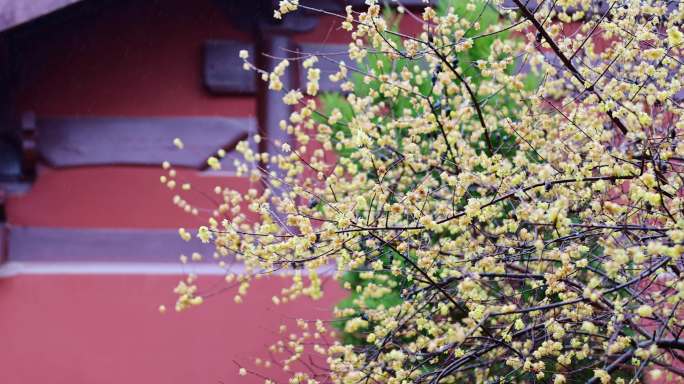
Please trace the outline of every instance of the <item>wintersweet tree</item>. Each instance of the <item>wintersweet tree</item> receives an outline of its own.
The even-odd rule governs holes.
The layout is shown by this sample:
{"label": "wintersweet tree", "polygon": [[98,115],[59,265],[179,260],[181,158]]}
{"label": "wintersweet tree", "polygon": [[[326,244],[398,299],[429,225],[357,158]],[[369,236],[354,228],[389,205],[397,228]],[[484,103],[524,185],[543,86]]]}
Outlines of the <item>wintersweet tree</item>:
{"label": "wintersweet tree", "polygon": [[[233,257],[245,265],[246,274],[226,276],[240,285],[235,301],[241,301],[254,277],[293,269],[293,283],[274,302],[321,294],[319,270],[332,265],[345,287],[354,289],[348,302],[334,311],[350,340],[329,338],[329,321],[299,321],[300,330],[273,346],[270,360],[292,374],[291,383],[601,382],[632,383],[647,377],[681,381],[684,376],[684,260],[684,201],[682,195],[684,157],[682,93],[684,38],[684,3],[655,0],[609,1],[566,0],[542,1],[533,7],[522,1],[442,0],[437,8],[427,5],[417,15],[398,5],[398,14],[422,20],[422,32],[412,36],[399,31],[377,1],[368,0],[364,10],[347,7],[340,24],[351,35],[347,59],[298,54],[269,72],[255,66],[245,51],[240,53],[246,70],[254,70],[295,111],[280,125],[293,140],[279,144],[282,153],[255,153],[247,142],[237,146],[245,158],[236,168],[254,184],[246,195],[218,186],[215,191],[222,202],[195,235],[203,242],[216,244],[216,258]],[[338,95],[319,95],[320,61],[339,61],[339,71],[328,76],[341,85]],[[193,276],[178,285],[178,311],[203,302]],[[302,89],[284,89],[280,78],[300,59],[309,81]],[[283,0],[273,16],[283,18],[300,8],[315,9],[291,0]],[[241,369],[241,374],[255,374],[270,382],[268,373]],[[174,202],[188,210],[194,209],[179,195]],[[319,355],[326,364],[312,364],[309,355]],[[182,228],[179,235],[189,241],[194,235]],[[211,158],[208,165],[219,168],[218,158]]]}

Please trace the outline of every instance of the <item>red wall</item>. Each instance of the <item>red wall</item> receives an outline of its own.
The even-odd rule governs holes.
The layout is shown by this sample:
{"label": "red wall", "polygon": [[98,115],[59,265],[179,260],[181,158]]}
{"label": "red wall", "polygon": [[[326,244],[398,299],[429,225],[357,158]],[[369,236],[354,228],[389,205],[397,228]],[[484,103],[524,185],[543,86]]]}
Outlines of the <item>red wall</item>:
{"label": "red wall", "polygon": [[[324,299],[314,302],[303,300],[275,307],[269,299],[286,283],[278,278],[260,280],[241,305],[233,303],[231,295],[221,295],[208,299],[206,303],[189,311],[178,314],[171,311],[161,316],[157,310],[158,303],[170,304],[173,294],[169,291],[177,282],[178,276],[45,276],[33,275],[0,280],[0,384],[56,383],[144,384],[233,383],[264,383],[254,377],[239,378],[234,361],[253,369],[255,357],[268,358],[268,346],[281,338],[277,331],[281,323],[288,324],[293,331],[295,318],[330,320],[330,305],[342,298],[339,289],[328,290]],[[259,372],[283,379],[282,371],[260,367]],[[220,284],[221,277],[202,277],[209,286],[212,282]],[[328,285],[334,288],[337,282],[330,281]]]}
{"label": "red wall", "polygon": [[[232,303],[233,292],[227,292],[186,313],[159,314],[156,307],[162,303],[172,310],[175,297],[172,290],[180,276],[148,275],[26,275],[0,279],[0,383],[231,383],[237,381],[235,361],[249,365],[255,357],[266,355],[266,346],[278,338],[273,333],[282,321],[291,322],[296,317],[330,319],[330,309],[344,294],[334,281],[327,283],[330,290],[322,300],[312,303],[305,300],[274,308],[270,299],[284,283],[275,277],[258,281],[243,305]],[[255,116],[255,99],[248,97],[216,97],[205,91],[201,79],[201,46],[208,39],[249,39],[248,34],[232,29],[226,15],[209,0],[120,1],[112,1],[92,17],[77,17],[20,30],[19,56],[22,70],[17,98],[17,114],[33,110],[37,116]],[[41,168],[30,193],[9,200],[6,208],[10,225],[45,227],[104,228],[169,228],[198,226],[205,222],[182,212],[170,203],[173,193],[159,183],[160,167],[85,167],[58,170]],[[183,169],[180,176],[193,181],[193,191],[210,190],[218,183],[245,190],[245,179],[211,176]],[[200,277],[201,287],[225,283],[215,276]]]}
{"label": "red wall", "polygon": [[[123,227],[136,228],[175,228],[182,226],[191,228],[206,224],[205,218],[188,214],[172,204],[171,199],[178,189],[171,191],[159,182],[159,177],[162,173],[161,169],[153,167],[112,166],[108,167],[85,167],[58,170],[46,168],[41,173],[28,194],[10,199],[6,210],[11,224],[22,226],[61,227],[72,227],[79,228],[88,227],[111,228]],[[207,207],[213,207],[199,191],[212,191],[215,185],[231,185],[238,190],[246,191],[248,184],[244,178],[214,176],[190,170],[179,170],[177,180],[186,180],[192,183],[194,189],[184,193],[190,203]]]}
{"label": "red wall", "polygon": [[[91,17],[72,17],[63,22],[34,26],[20,34],[19,49],[22,72],[17,98],[17,114],[32,110],[38,116],[253,116],[256,112],[255,98],[249,97],[211,96],[202,85],[202,44],[209,39],[250,40],[250,35],[232,28],[227,15],[210,0],[166,0],[162,2],[119,1],[111,3]],[[23,197],[10,200],[7,208],[10,223],[19,225],[89,227],[173,227],[198,223],[195,218],[183,214],[170,203],[172,195],[157,181],[162,170],[142,167],[87,167],[73,170],[42,170],[31,192]],[[189,170],[186,176],[210,191],[218,182],[240,188],[243,180],[232,178],[224,179],[200,177]]]}
{"label": "red wall", "polygon": [[19,112],[33,110],[39,115],[126,115],[131,116],[190,115],[251,116],[256,112],[253,98],[237,97],[212,97],[204,90],[201,79],[202,45],[208,39],[250,40],[250,35],[233,29],[226,14],[210,0],[124,1],[112,2],[94,17],[71,18],[65,22],[40,28],[24,39],[21,54],[25,61],[20,65],[25,69],[18,100]]}

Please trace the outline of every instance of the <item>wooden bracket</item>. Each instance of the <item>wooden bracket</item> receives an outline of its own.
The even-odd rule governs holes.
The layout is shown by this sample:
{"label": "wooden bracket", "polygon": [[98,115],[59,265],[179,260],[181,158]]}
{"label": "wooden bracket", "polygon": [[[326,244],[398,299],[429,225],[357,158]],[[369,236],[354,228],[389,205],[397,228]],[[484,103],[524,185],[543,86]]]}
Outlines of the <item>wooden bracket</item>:
{"label": "wooden bracket", "polygon": [[256,92],[257,85],[256,72],[252,71],[245,71],[243,68],[243,61],[238,55],[241,50],[246,50],[253,61],[255,53],[254,45],[249,43],[243,43],[238,41],[224,40],[208,40],[204,46],[204,60],[203,79],[204,85],[211,93],[218,94],[242,94],[251,95]]}
{"label": "wooden bracket", "polygon": [[6,221],[5,204],[6,194],[3,189],[0,189],[0,264],[7,261],[7,252],[8,254],[7,245],[7,236]]}
{"label": "wooden bracket", "polygon": [[21,122],[21,129],[20,133],[22,152],[22,175],[26,178],[32,179],[35,177],[37,158],[38,160],[37,146],[36,141],[37,141],[36,118],[35,113],[31,112],[27,112],[22,115]]}

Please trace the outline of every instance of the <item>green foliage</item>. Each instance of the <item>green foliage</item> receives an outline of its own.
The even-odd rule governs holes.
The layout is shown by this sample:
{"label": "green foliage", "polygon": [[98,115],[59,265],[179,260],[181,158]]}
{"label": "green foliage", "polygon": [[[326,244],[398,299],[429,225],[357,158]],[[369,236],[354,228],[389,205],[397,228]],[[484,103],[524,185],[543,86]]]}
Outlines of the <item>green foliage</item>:
{"label": "green foliage", "polygon": [[[404,279],[393,275],[387,271],[375,271],[373,278],[368,279],[364,278],[362,269],[346,272],[340,282],[342,284],[349,284],[351,291],[349,296],[336,305],[341,309],[354,308],[357,316],[365,317],[365,311],[381,307],[390,308],[402,303],[401,289],[406,285]],[[364,334],[360,333],[350,333],[343,331],[347,320],[343,319],[339,319],[334,322],[334,326],[342,331],[342,340],[345,344],[360,345],[366,344],[366,339]],[[381,298],[373,298],[361,299],[361,291],[370,284],[384,287],[388,287],[392,289],[391,293],[383,295]],[[392,250],[387,250],[381,258],[383,265],[388,266],[392,264],[396,259],[399,263],[399,257]],[[359,300],[364,300],[360,305]],[[374,325],[371,321],[370,328]]]}
{"label": "green foliage", "polygon": [[[487,1],[479,0],[473,2],[476,6],[476,11],[468,11],[466,8],[469,2],[457,0],[440,1],[437,5],[437,10],[440,15],[446,14],[449,8],[454,8],[454,14],[471,22],[479,21],[481,28],[477,31],[472,28],[467,31],[464,38],[472,38],[483,33],[480,31],[486,31],[488,27],[497,23],[499,19],[499,14]],[[509,31],[504,31],[494,35],[475,39],[472,47],[464,52],[458,53],[459,65],[464,76],[470,76],[474,85],[479,85],[482,78],[479,72],[472,64],[482,60],[488,60],[491,52],[491,46],[496,38],[505,38],[509,36]],[[513,68],[511,66],[508,70],[512,72]]]}

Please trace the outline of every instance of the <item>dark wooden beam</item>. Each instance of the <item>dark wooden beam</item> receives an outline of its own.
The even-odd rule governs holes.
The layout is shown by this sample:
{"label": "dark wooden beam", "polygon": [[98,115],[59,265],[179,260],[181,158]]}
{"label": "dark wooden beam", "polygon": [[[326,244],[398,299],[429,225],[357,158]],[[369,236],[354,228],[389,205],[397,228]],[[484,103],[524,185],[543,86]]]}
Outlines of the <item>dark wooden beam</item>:
{"label": "dark wooden beam", "polygon": [[6,223],[2,222],[0,222],[0,264],[1,264],[7,261],[7,253],[8,255],[6,236],[7,231],[6,227]]}
{"label": "dark wooden beam", "polygon": [[[602,15],[607,12],[610,7],[611,0],[593,0],[590,9],[585,10],[585,17],[591,15],[596,15],[594,14]],[[525,1],[526,8],[531,11],[538,9],[540,2],[537,0],[531,0],[526,2]],[[502,7],[509,9],[516,9],[518,8],[515,3],[511,0],[503,0]],[[576,8],[571,7],[565,10],[570,14],[576,13]],[[558,5],[553,8],[557,11],[561,11],[564,8]]]}
{"label": "dark wooden beam", "polygon": [[21,158],[22,156],[18,140],[9,132],[0,132],[0,182],[20,181],[22,174],[22,163]]}
{"label": "dark wooden beam", "polygon": [[35,114],[31,112],[27,112],[21,116],[21,125],[18,134],[21,144],[21,172],[23,177],[33,180],[35,177],[37,160],[39,156],[37,151],[36,134],[36,119]]}
{"label": "dark wooden beam", "polygon": [[[403,6],[412,8],[419,7],[424,7],[429,5],[434,7],[438,0],[430,0],[428,5],[423,0],[398,0]],[[363,6],[367,7],[364,0],[344,0],[343,3],[350,4],[355,7],[360,6],[358,7],[363,7]],[[393,1],[389,1],[389,6],[395,6],[399,3]],[[384,2],[380,1],[379,4],[384,4]]]}
{"label": "dark wooden beam", "polygon": [[[252,33],[256,35],[264,31],[284,33],[298,33],[310,31],[318,25],[318,19],[319,13],[301,9],[296,12],[288,14],[279,21],[273,17],[274,12],[279,6],[279,0],[251,0],[247,1],[225,0],[215,0],[218,5],[223,8],[233,25],[244,31]],[[341,4],[345,0],[312,0],[304,1],[302,0],[302,4],[319,7],[330,11],[339,12],[343,11]]]}
{"label": "dark wooden beam", "polygon": [[22,160],[21,148],[18,131],[18,125],[14,115],[14,91],[16,88],[16,66],[11,47],[11,40],[7,34],[0,34],[0,182],[11,182],[20,180],[22,176],[21,158]]}
{"label": "dark wooden beam", "polygon": [[25,191],[34,174],[31,169],[27,172],[26,162],[23,155],[20,125],[15,115],[15,105],[16,91],[18,87],[17,64],[14,46],[10,34],[0,34],[0,263],[5,258],[5,232],[4,227],[6,223],[5,208],[5,201],[8,196],[19,194]]}
{"label": "dark wooden beam", "polygon": [[[254,130],[255,120],[251,118],[197,117],[92,117],[85,118],[62,117],[58,118],[37,118],[36,123],[37,150],[40,157],[51,166],[58,167],[121,164],[146,165],[157,165],[166,160],[177,166],[186,166],[200,169],[205,166],[206,159],[220,149],[232,145],[249,132]],[[185,144],[185,150],[178,150],[172,143],[175,137],[181,138]]]}
{"label": "dark wooden beam", "polygon": [[197,239],[187,242],[181,239],[176,230],[166,229],[110,229],[64,228],[9,227],[7,239],[7,261],[76,262],[161,262],[178,263],[181,253],[190,258],[193,252],[199,252],[203,257],[203,262],[216,262],[213,258],[214,247],[210,244],[203,244]]}

